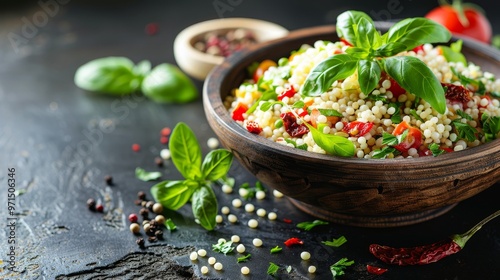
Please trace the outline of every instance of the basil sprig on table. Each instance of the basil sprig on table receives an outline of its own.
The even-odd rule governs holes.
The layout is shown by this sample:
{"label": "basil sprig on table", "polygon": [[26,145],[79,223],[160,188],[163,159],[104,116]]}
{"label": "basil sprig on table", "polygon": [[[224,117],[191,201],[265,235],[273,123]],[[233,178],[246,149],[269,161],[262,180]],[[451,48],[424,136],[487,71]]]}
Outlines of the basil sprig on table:
{"label": "basil sprig on table", "polygon": [[367,95],[374,90],[381,78],[381,72],[385,72],[407,91],[425,100],[439,113],[444,113],[446,109],[446,101],[443,89],[439,81],[425,63],[415,57],[407,56],[394,56],[403,51],[407,51],[426,43],[440,43],[450,41],[451,33],[444,27],[437,23],[425,18],[411,18],[400,21],[391,27],[388,32],[382,35],[376,30],[374,23],[368,15],[359,11],[348,11],[341,14],[337,19],[337,34],[353,46],[346,49],[346,54],[338,54],[330,57],[321,62],[311,70],[301,90],[302,96],[319,96],[328,90],[335,81],[344,79],[352,75],[357,70],[361,91]]}
{"label": "basil sprig on table", "polygon": [[201,148],[193,131],[184,123],[181,122],[176,125],[171,134],[169,141],[169,146],[172,161],[185,180],[167,181],[160,182],[151,188],[152,195],[157,202],[161,203],[164,207],[172,210],[176,210],[183,206],[191,200],[193,215],[206,230],[214,230],[216,223],[216,218],[218,207],[217,199],[211,187],[212,183],[220,179],[225,177],[232,163],[233,156],[231,152],[225,149],[218,149],[210,151],[202,161],[202,157]]}

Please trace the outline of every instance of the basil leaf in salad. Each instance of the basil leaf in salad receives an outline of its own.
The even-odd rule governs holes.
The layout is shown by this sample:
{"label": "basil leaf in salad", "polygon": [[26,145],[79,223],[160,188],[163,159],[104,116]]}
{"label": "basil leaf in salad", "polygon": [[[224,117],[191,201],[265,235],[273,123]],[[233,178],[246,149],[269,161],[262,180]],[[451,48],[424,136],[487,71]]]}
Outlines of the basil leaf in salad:
{"label": "basil leaf in salad", "polygon": [[200,168],[202,160],[201,149],[194,133],[185,123],[180,122],[176,125],[171,134],[169,141],[169,148],[171,152],[171,157],[172,161],[184,178],[197,180],[201,178],[201,170]]}
{"label": "basil leaf in salad", "polygon": [[465,66],[467,66],[467,61],[465,57],[461,52],[463,42],[462,40],[458,40],[450,45],[450,47],[444,46],[439,46],[442,52],[442,54],[448,62],[460,62]]}
{"label": "basil leaf in salad", "polygon": [[439,145],[437,143],[433,143],[429,145],[429,149],[434,157],[436,157],[446,152],[445,150],[441,149]]}
{"label": "basil leaf in salad", "polygon": [[373,20],[365,13],[360,11],[348,11],[341,14],[337,17],[336,28],[338,37],[344,39],[351,44],[355,46],[359,46],[358,41],[358,31],[357,33],[358,24],[362,18],[373,24]]}
{"label": "basil leaf in salad", "polygon": [[406,46],[406,50],[411,50],[420,45],[427,43],[440,43],[449,41],[451,38],[451,34],[445,27],[438,23],[425,18],[418,17],[416,18],[409,18],[398,22],[391,27],[388,32],[387,42],[397,42]]}
{"label": "basil leaf in salad", "polygon": [[315,143],[329,154],[337,156],[346,157],[350,157],[354,156],[355,152],[355,145],[348,139],[344,137],[330,134],[325,134],[321,132],[308,123],[304,123],[308,127],[312,134],[313,139]]}
{"label": "basil leaf in salad", "polygon": [[395,55],[401,52],[406,50],[408,48],[403,43],[397,42],[390,42],[386,44],[385,44],[379,48],[374,51],[373,53],[375,57],[387,57]]}
{"label": "basil leaf in salad", "polygon": [[446,110],[446,99],[444,94],[444,90],[440,82],[426,64],[416,57],[406,56],[397,56],[393,57],[385,58],[385,69],[390,76],[403,88],[409,92],[425,100],[439,113],[444,114]]}
{"label": "basil leaf in salad", "polygon": [[382,45],[382,38],[380,34],[376,29],[374,24],[372,20],[365,17],[361,17],[355,26],[353,26],[353,30],[356,36],[356,45],[364,49],[370,50],[371,49],[376,49]]}
{"label": "basil leaf in salad", "polygon": [[358,63],[358,74],[361,91],[367,95],[375,89],[380,80],[381,76],[381,69],[379,65],[376,61],[366,60],[359,60]]}
{"label": "basil leaf in salad", "polygon": [[192,201],[192,211],[194,216],[205,229],[209,230],[213,230],[216,225],[216,217],[218,209],[218,205],[217,200],[215,194],[210,186],[203,186],[197,189],[193,194],[191,199]]}

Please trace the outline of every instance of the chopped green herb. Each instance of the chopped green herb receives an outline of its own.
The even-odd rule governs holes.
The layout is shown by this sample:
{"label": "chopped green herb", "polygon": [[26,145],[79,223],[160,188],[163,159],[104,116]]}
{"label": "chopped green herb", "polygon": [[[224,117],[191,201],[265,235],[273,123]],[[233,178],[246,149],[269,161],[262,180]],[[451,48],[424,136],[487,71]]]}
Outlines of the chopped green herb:
{"label": "chopped green herb", "polygon": [[331,271],[334,278],[337,276],[340,276],[345,274],[344,270],[349,266],[353,265],[355,261],[351,260],[350,262],[347,258],[343,258],[341,259],[332,265],[330,267],[330,271]]}
{"label": "chopped green herb", "polygon": [[282,251],[282,248],[278,246],[277,246],[273,248],[271,248],[270,253],[272,254],[277,253]]}
{"label": "chopped green herb", "polygon": [[302,222],[297,224],[297,228],[302,229],[308,231],[309,231],[315,227],[321,225],[326,225],[330,223],[323,221],[319,220],[315,220],[311,222]]}
{"label": "chopped green herb", "polygon": [[138,166],[135,170],[135,174],[137,179],[144,181],[150,181],[159,179],[161,176],[162,175],[161,172],[149,172],[139,167]]}
{"label": "chopped green herb", "polygon": [[347,240],[345,237],[346,236],[340,236],[340,237],[336,239],[332,239],[332,241],[322,241],[322,245],[323,244],[327,246],[335,247],[339,247],[348,241]]}
{"label": "chopped green herb", "polygon": [[486,113],[483,113],[481,117],[481,121],[482,123],[484,136],[486,141],[488,142],[493,140],[497,138],[497,136],[500,131],[500,116],[490,116]]}
{"label": "chopped green herb", "polygon": [[395,146],[403,142],[406,138],[409,132],[409,129],[406,129],[402,134],[398,135],[393,135],[389,133],[385,132],[383,134],[383,139],[382,144],[390,146]]}
{"label": "chopped green herb", "polygon": [[375,159],[384,159],[389,155],[395,153],[397,150],[395,148],[388,146],[385,147],[379,150],[375,150],[372,155],[372,158]]}
{"label": "chopped green herb", "polygon": [[286,267],[286,269],[287,273],[291,273],[292,269],[292,265],[291,267],[290,265]]}
{"label": "chopped green herb", "polygon": [[426,122],[419,116],[421,115],[418,115],[415,109],[411,109],[410,112],[410,114],[418,120],[422,122]]}
{"label": "chopped green herb", "polygon": [[463,139],[468,141],[469,142],[474,142],[476,139],[476,134],[479,132],[473,127],[467,123],[463,123],[461,119],[472,120],[471,116],[463,112],[464,111],[457,110],[457,114],[459,114],[461,118],[458,118],[452,121],[452,123],[454,126],[460,139]]}
{"label": "chopped green herb", "polygon": [[265,187],[264,187],[260,181],[258,181],[255,183],[255,187],[251,187],[249,183],[247,182],[243,183],[239,188],[248,190],[247,191],[247,193],[245,196],[241,197],[246,200],[249,200],[255,197],[257,191],[266,191]]}
{"label": "chopped green herb", "polygon": [[214,244],[212,246],[212,250],[216,252],[222,253],[225,255],[232,252],[233,251],[235,247],[232,246],[233,242],[231,241],[224,241],[222,240],[218,242],[220,243]]}
{"label": "chopped green herb", "polygon": [[486,90],[486,88],[483,82],[479,80],[475,80],[458,73],[458,71],[452,67],[451,68],[451,69],[454,75],[457,76],[460,81],[461,84],[465,86],[467,85],[471,85],[476,89],[476,93],[481,95],[485,94]]}
{"label": "chopped green herb", "polygon": [[176,225],[175,224],[171,219],[172,218],[168,218],[165,222],[165,226],[169,231],[173,231],[177,229]]}
{"label": "chopped green herb", "polygon": [[216,181],[218,182],[222,185],[224,184],[228,185],[232,187],[234,187],[235,181],[235,179],[231,177],[229,177],[226,175]]}
{"label": "chopped green herb", "polygon": [[446,150],[441,149],[439,145],[436,143],[431,143],[433,144],[429,145],[429,148],[432,153],[434,157],[436,157],[446,152],[444,151]]}
{"label": "chopped green herb", "polygon": [[473,120],[472,116],[471,116],[463,111],[461,110],[457,110],[456,112],[460,117],[470,121]]}
{"label": "chopped green herb", "polygon": [[389,106],[389,108],[394,108],[395,110],[394,114],[391,117],[391,119],[392,123],[397,124],[401,123],[402,120],[401,115],[400,104],[396,103],[390,103]]}
{"label": "chopped green herb", "polygon": [[251,254],[247,254],[247,255],[240,257],[237,258],[237,262],[240,263],[240,262],[244,262],[248,261],[251,257]]}
{"label": "chopped green herb", "polygon": [[308,145],[305,143],[301,145],[298,145],[297,146],[296,141],[286,138],[283,139],[287,142],[287,143],[292,144],[295,148],[307,151]]}
{"label": "chopped green herb", "polygon": [[462,62],[464,66],[467,66],[467,61],[465,57],[461,52],[463,42],[462,40],[458,40],[450,45],[450,47],[444,46],[440,46],[438,47],[442,50],[442,54],[448,62]]}
{"label": "chopped green herb", "polygon": [[278,272],[279,268],[279,266],[272,262],[271,263],[270,261],[269,266],[267,270],[267,274],[270,275],[274,275]]}

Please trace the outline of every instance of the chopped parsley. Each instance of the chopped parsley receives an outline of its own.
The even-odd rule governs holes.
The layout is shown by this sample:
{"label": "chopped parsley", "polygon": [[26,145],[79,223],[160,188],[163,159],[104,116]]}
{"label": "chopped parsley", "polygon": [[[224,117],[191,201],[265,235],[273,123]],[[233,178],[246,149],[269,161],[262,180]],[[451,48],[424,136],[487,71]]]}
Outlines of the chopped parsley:
{"label": "chopped parsley", "polygon": [[330,223],[320,220],[315,220],[311,222],[302,222],[297,224],[297,228],[302,229],[308,231],[309,231],[315,227],[321,225],[326,225]]}
{"label": "chopped parsley", "polygon": [[340,237],[336,239],[332,239],[332,241],[322,241],[322,245],[323,244],[327,246],[335,247],[339,247],[348,241],[347,240],[345,237],[346,236],[340,236]]}
{"label": "chopped parsley", "polygon": [[212,246],[212,250],[216,252],[223,253],[226,255],[234,250],[235,247],[232,246],[233,241],[224,241],[222,240],[218,242],[220,243],[214,244]]}

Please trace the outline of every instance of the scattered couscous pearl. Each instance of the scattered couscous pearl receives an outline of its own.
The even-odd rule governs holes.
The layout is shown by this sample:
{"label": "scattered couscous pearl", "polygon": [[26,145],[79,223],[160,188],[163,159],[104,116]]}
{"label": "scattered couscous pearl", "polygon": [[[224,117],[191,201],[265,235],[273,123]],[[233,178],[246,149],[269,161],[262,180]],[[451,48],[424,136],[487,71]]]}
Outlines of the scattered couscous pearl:
{"label": "scattered couscous pearl", "polygon": [[160,157],[165,160],[167,160],[171,158],[171,153],[169,149],[162,149],[160,152]]}
{"label": "scattered couscous pearl", "polygon": [[236,248],[236,251],[239,253],[244,253],[246,249],[244,245],[243,244],[239,244]]}
{"label": "scattered couscous pearl", "polygon": [[266,195],[265,191],[260,190],[256,192],[256,198],[260,200],[264,199],[266,196]]}
{"label": "scattered couscous pearl", "polygon": [[214,269],[219,271],[223,269],[223,265],[219,262],[218,262],[214,264]]}
{"label": "scattered couscous pearl", "polygon": [[237,199],[233,199],[232,204],[234,207],[238,208],[242,206],[242,201],[240,199],[236,198]]}
{"label": "scattered couscous pearl", "polygon": [[254,246],[259,247],[261,247],[263,245],[263,241],[262,240],[258,238],[254,238],[252,242]]}
{"label": "scattered couscous pearl", "polygon": [[217,215],[216,218],[216,223],[220,223],[219,224],[223,222],[223,217],[221,215]]}
{"label": "scattered couscous pearl", "polygon": [[228,217],[228,221],[231,223],[236,223],[238,220],[237,216],[233,214],[229,214]]}
{"label": "scattered couscous pearl", "polygon": [[191,261],[196,261],[198,259],[198,255],[197,252],[191,252],[189,257]]}
{"label": "scattered couscous pearl", "polygon": [[283,196],[283,194],[277,190],[273,190],[273,195],[278,198],[284,197]]}
{"label": "scattered couscous pearl", "polygon": [[311,273],[315,273],[316,271],[316,267],[314,266],[309,266],[308,268],[308,272]]}
{"label": "scattered couscous pearl", "polygon": [[216,263],[216,259],[214,257],[210,257],[208,260],[208,262],[210,265],[214,265]]}
{"label": "scattered couscous pearl", "polygon": [[139,224],[135,223],[131,223],[129,229],[130,227],[130,231],[135,234],[139,233],[140,232],[140,228]]}
{"label": "scattered couscous pearl", "polygon": [[230,211],[229,207],[225,206],[221,208],[221,213],[225,215],[226,215],[230,213]]}
{"label": "scattered couscous pearl", "polygon": [[231,236],[231,241],[234,243],[238,243],[240,241],[240,237],[238,235],[235,235]]}
{"label": "scattered couscous pearl", "polygon": [[309,260],[311,256],[312,255],[308,252],[305,251],[300,254],[302,260]]}
{"label": "scattered couscous pearl", "polygon": [[158,203],[154,203],[153,207],[152,208],[153,212],[157,214],[159,214],[163,212],[163,208],[162,204]]}
{"label": "scattered couscous pearl", "polygon": [[162,225],[165,223],[165,217],[162,215],[157,215],[154,220],[158,223]]}
{"label": "scattered couscous pearl", "polygon": [[249,203],[245,205],[245,211],[247,212],[251,212],[255,211],[255,206],[252,204]]}
{"label": "scattered couscous pearl", "polygon": [[207,140],[207,146],[211,149],[216,149],[219,145],[219,140],[217,139],[212,137]]}
{"label": "scattered couscous pearl", "polygon": [[262,208],[261,208],[257,210],[256,213],[259,217],[263,217],[266,216],[266,210]]}
{"label": "scattered couscous pearl", "polygon": [[271,220],[276,220],[277,218],[277,214],[274,212],[270,212],[268,215],[268,219]]}
{"label": "scattered couscous pearl", "polygon": [[250,273],[250,269],[247,267],[245,266],[241,268],[241,273],[244,275],[248,275]]}
{"label": "scattered couscous pearl", "polygon": [[227,194],[229,194],[233,192],[233,188],[230,186],[226,184],[223,184],[222,187],[221,186],[223,192]]}
{"label": "scattered couscous pearl", "polygon": [[248,226],[251,228],[257,228],[258,226],[258,221],[255,219],[250,219],[248,222]]}
{"label": "scattered couscous pearl", "polygon": [[207,251],[204,249],[199,249],[197,252],[198,256],[203,257],[205,257],[207,255]]}
{"label": "scattered couscous pearl", "polygon": [[209,272],[209,268],[206,266],[202,266],[200,271],[201,271],[202,274],[207,274]]}
{"label": "scattered couscous pearl", "polygon": [[241,197],[245,197],[247,196],[249,192],[248,190],[244,188],[240,188],[238,191],[238,192]]}

